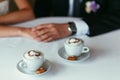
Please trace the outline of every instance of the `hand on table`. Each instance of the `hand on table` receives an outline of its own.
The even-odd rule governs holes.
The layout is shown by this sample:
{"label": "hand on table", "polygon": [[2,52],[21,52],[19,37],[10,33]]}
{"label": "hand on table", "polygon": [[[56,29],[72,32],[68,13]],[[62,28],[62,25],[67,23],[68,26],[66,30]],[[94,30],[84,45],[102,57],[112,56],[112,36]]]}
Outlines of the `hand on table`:
{"label": "hand on table", "polygon": [[35,32],[32,31],[32,28],[18,27],[17,25],[16,27],[12,26],[11,27],[9,26],[0,26],[0,37],[14,37],[21,36],[22,37],[33,38],[33,40],[36,35]]}
{"label": "hand on table", "polygon": [[68,29],[69,25],[66,23],[59,24],[57,23],[50,23],[46,24],[42,24],[37,26],[32,29],[32,32],[33,30],[34,34],[36,34],[34,37],[34,39],[38,40],[36,41],[48,42],[59,39],[66,37],[72,34],[70,33],[72,32],[68,31]]}
{"label": "hand on table", "polygon": [[20,36],[21,36],[34,39],[36,35],[36,33],[32,31],[32,28],[20,28]]}

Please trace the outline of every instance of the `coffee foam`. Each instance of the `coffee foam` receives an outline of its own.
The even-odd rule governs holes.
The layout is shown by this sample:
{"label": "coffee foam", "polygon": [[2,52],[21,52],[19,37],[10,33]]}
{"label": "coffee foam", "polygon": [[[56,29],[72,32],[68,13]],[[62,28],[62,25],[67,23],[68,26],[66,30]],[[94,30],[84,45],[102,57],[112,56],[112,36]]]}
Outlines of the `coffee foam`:
{"label": "coffee foam", "polygon": [[66,44],[69,45],[78,45],[84,42],[80,39],[78,38],[70,38],[66,40]]}
{"label": "coffee foam", "polygon": [[24,56],[26,57],[24,58],[32,59],[36,59],[41,57],[39,56],[42,56],[41,52],[33,50],[26,52]]}

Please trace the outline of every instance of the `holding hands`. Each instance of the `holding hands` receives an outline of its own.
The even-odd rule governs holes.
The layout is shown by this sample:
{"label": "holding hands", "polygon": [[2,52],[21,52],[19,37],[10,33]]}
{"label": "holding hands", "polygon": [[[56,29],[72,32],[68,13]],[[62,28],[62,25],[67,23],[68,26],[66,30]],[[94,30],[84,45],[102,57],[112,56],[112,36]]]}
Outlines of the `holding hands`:
{"label": "holding hands", "polygon": [[33,35],[32,35],[35,40],[44,42],[48,42],[62,38],[66,37],[72,34],[70,33],[72,32],[68,31],[69,24],[65,23],[61,24],[55,23],[49,23],[47,24],[42,24],[37,26],[33,28],[32,29]]}
{"label": "holding hands", "polygon": [[64,23],[60,24],[56,23],[49,23],[47,24],[42,24],[32,28],[18,27],[13,27],[1,26],[0,29],[0,37],[13,37],[18,36],[30,38],[34,39],[38,41],[47,42],[53,41],[58,39],[66,37],[72,34],[71,33],[68,29],[69,25],[70,24]]}

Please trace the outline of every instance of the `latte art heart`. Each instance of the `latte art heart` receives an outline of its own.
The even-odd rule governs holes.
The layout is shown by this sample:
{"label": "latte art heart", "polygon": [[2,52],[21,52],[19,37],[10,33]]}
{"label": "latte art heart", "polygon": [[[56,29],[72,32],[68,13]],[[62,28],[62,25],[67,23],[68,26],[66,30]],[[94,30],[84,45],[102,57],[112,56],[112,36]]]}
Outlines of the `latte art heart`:
{"label": "latte art heart", "polygon": [[43,55],[39,52],[34,50],[30,50],[32,51],[29,51],[25,53],[25,57],[29,59],[35,59],[40,57],[41,56]]}
{"label": "latte art heart", "polygon": [[78,38],[70,38],[66,40],[66,44],[69,45],[79,45],[84,42],[80,39]]}

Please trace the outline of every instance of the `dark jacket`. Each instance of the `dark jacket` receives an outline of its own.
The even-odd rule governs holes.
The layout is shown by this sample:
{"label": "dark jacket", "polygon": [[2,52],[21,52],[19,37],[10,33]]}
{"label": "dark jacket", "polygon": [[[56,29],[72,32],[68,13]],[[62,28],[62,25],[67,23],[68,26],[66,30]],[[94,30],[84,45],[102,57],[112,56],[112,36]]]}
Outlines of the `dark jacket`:
{"label": "dark jacket", "polygon": [[[100,9],[96,12],[87,13],[85,10],[86,5],[85,5],[87,1],[91,1],[89,0],[83,0],[82,4],[81,2],[80,4],[80,8],[78,12],[79,13],[81,14],[78,16],[73,16],[76,17],[82,17],[84,21],[88,24],[90,31],[90,35],[88,36],[93,36],[97,35],[111,31],[115,30],[120,28],[120,0],[93,0],[100,5]],[[37,17],[54,16],[68,16],[69,3],[68,1],[70,0],[36,0],[35,8],[34,9],[36,16]]]}

